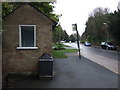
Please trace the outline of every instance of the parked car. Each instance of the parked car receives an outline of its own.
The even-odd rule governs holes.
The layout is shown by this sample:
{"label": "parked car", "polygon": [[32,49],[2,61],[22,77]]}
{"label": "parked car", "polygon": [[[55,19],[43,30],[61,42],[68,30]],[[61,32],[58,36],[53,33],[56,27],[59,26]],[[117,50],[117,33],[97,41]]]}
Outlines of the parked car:
{"label": "parked car", "polygon": [[89,42],[85,42],[84,45],[87,46],[91,46],[91,43]]}
{"label": "parked car", "polygon": [[101,42],[101,47],[104,49],[112,50],[116,50],[117,49],[115,45],[114,45],[110,42]]}

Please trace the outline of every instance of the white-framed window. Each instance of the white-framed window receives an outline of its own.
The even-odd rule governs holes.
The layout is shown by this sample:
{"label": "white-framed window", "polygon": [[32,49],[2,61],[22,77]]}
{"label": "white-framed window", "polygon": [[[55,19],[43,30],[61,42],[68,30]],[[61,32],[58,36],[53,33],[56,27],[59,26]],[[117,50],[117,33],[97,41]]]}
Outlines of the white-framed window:
{"label": "white-framed window", "polygon": [[36,47],[36,25],[19,25],[19,47],[16,48],[19,49],[38,49],[38,47]]}

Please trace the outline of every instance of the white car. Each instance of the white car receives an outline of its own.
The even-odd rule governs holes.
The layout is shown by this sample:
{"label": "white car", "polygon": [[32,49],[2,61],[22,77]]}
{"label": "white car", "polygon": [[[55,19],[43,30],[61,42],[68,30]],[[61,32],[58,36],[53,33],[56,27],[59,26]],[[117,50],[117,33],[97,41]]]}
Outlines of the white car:
{"label": "white car", "polygon": [[109,49],[116,50],[116,46],[109,42],[101,42],[101,47],[104,49]]}
{"label": "white car", "polygon": [[87,46],[91,46],[91,43],[89,42],[85,42],[84,45]]}

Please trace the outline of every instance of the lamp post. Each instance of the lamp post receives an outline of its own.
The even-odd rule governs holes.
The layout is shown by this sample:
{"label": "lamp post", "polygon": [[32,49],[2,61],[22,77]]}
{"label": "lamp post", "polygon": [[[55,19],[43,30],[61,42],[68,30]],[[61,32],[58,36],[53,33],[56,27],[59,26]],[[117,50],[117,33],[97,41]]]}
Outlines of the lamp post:
{"label": "lamp post", "polygon": [[108,27],[107,23],[102,23],[105,25],[106,29],[106,42],[108,42],[108,34],[109,36],[108,31],[107,29]]}
{"label": "lamp post", "polygon": [[77,37],[77,43],[79,54],[79,58],[81,59],[80,47],[79,40],[79,34],[77,28],[77,24],[72,24],[73,31],[76,31]]}

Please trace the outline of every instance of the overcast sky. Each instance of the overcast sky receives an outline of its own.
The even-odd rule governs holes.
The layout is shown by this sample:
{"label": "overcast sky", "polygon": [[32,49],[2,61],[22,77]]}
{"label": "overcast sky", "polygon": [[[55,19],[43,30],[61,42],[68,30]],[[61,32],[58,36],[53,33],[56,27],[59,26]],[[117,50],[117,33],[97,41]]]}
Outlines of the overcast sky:
{"label": "overcast sky", "polygon": [[107,8],[111,9],[110,10],[110,12],[115,12],[113,11],[117,10],[118,3],[120,0],[57,0],[56,4],[55,5],[55,9],[54,9],[56,14],[62,14],[62,17],[60,19],[60,23],[63,29],[66,30],[69,35],[71,35],[71,34],[76,32],[74,31],[72,31],[72,24],[77,23],[78,31],[81,36],[85,29],[85,24],[88,19],[89,15],[93,10],[94,9],[98,7]]}

